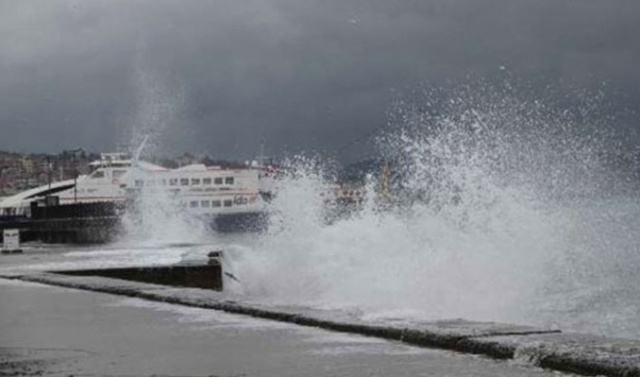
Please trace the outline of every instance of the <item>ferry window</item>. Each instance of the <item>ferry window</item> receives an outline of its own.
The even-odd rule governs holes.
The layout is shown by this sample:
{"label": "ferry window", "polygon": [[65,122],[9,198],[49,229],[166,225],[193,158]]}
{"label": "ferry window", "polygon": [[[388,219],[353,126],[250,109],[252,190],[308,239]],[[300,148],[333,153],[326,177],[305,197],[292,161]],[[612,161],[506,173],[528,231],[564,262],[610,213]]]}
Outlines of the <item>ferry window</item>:
{"label": "ferry window", "polygon": [[183,186],[188,186],[189,184],[189,179],[187,178],[184,178],[180,179],[180,185]]}
{"label": "ferry window", "polygon": [[198,178],[192,178],[191,181],[191,185],[200,185],[200,179]]}
{"label": "ferry window", "polygon": [[210,178],[204,178],[203,180],[203,184],[206,185],[211,185],[212,181],[212,179]]}
{"label": "ferry window", "polygon": [[233,205],[233,201],[231,200],[224,200],[224,207],[231,207]]}
{"label": "ferry window", "polygon": [[167,180],[166,179],[162,179],[161,181],[161,185],[163,185],[163,186],[167,184]]}
{"label": "ferry window", "polygon": [[210,207],[210,202],[205,200],[203,200],[202,202],[201,200],[201,204],[200,202],[201,207],[206,208]]}
{"label": "ferry window", "polygon": [[198,206],[198,202],[196,201],[191,201],[190,203],[190,207],[193,208],[199,207]]}
{"label": "ferry window", "polygon": [[234,177],[225,177],[225,184],[232,185],[234,184]]}
{"label": "ferry window", "polygon": [[95,179],[104,178],[105,174],[104,171],[95,171],[91,176],[92,179]]}
{"label": "ferry window", "polygon": [[175,179],[170,179],[169,181],[169,185],[172,186],[174,186],[178,184],[178,179],[174,178]]}
{"label": "ferry window", "polygon": [[144,181],[142,180],[135,180],[135,187],[143,187],[144,185]]}
{"label": "ferry window", "polygon": [[219,200],[216,200],[212,201],[212,207],[221,207],[221,201]]}
{"label": "ferry window", "polygon": [[219,185],[221,185],[223,183],[223,179],[220,177],[218,177],[214,179],[214,184]]}
{"label": "ferry window", "polygon": [[124,170],[114,170],[112,174],[113,178],[115,179],[119,178],[125,174],[127,172]]}

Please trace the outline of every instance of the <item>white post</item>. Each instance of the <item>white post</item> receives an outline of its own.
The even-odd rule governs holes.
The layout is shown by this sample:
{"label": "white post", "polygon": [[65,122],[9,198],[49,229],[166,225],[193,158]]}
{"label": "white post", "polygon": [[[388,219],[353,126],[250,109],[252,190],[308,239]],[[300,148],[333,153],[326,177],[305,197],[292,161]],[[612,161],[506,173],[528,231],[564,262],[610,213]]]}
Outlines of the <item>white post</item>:
{"label": "white post", "polygon": [[20,231],[17,229],[5,229],[3,233],[3,245],[2,252],[3,254],[14,253],[21,253],[22,251],[20,248]]}

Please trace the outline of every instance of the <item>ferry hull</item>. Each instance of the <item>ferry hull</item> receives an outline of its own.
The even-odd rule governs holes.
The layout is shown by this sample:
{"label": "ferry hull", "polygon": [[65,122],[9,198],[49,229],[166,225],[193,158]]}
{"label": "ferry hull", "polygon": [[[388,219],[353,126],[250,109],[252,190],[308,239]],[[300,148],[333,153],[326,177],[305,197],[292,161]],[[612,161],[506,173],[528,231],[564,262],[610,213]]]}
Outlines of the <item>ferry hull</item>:
{"label": "ferry hull", "polygon": [[264,212],[250,212],[248,213],[239,213],[221,214],[210,217],[208,221],[212,230],[223,233],[244,232],[261,232],[267,230],[269,221],[268,214]]}

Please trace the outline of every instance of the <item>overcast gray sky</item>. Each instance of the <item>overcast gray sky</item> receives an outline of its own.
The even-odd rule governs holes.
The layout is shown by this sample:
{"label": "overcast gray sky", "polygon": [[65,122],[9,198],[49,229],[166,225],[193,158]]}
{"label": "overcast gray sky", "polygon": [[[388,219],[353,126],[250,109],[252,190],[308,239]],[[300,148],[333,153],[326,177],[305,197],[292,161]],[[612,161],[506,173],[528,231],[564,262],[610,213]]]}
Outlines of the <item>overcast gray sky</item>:
{"label": "overcast gray sky", "polygon": [[[33,0],[0,0],[0,150],[55,152],[80,146],[93,151],[111,151],[143,132],[155,131],[163,150],[173,154],[185,151],[208,152],[215,157],[246,158],[256,154],[264,137],[269,154],[305,149],[331,153],[350,141],[386,123],[388,111],[395,97],[416,86],[499,77],[503,66],[518,80],[543,83],[562,82],[593,88],[605,82],[622,108],[636,109],[640,99],[640,1],[636,0],[288,0],[113,0],[101,1]],[[630,129],[640,125],[637,117],[629,116],[615,126]],[[354,151],[342,151],[343,159],[355,159],[363,147],[353,146]]]}

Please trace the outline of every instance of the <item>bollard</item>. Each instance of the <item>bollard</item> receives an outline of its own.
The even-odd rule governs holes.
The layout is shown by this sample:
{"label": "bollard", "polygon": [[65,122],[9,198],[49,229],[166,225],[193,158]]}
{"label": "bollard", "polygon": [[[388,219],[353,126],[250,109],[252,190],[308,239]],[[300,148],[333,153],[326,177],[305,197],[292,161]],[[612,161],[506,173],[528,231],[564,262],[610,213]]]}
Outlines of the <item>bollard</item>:
{"label": "bollard", "polygon": [[223,250],[217,250],[209,253],[208,254],[208,264],[211,265],[222,265],[223,254]]}

